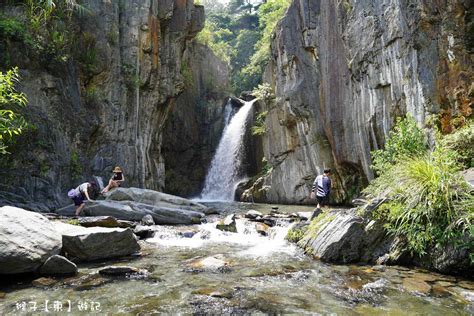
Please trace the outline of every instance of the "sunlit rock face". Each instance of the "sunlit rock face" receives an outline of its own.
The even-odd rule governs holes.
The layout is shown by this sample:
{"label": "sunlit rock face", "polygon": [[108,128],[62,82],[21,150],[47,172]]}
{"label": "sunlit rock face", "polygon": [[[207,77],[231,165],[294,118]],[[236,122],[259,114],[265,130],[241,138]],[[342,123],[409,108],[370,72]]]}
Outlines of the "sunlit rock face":
{"label": "sunlit rock face", "polygon": [[[162,146],[164,124],[176,98],[185,88],[183,70],[183,54],[192,39],[204,26],[204,7],[194,4],[192,0],[175,0],[87,1],[82,3],[87,9],[87,14],[76,15],[71,25],[65,25],[68,31],[79,34],[77,58],[71,58],[66,62],[44,62],[21,51],[12,54],[12,64],[19,65],[21,76],[21,90],[27,94],[29,101],[27,118],[34,126],[11,147],[12,155],[3,157],[0,172],[0,204],[14,204],[37,210],[45,210],[68,202],[66,191],[89,179],[94,175],[103,176],[108,180],[115,165],[122,166],[126,179],[126,185],[162,190],[165,182],[165,170]],[[4,3],[2,9],[10,10]]]}
{"label": "sunlit rock face", "polygon": [[276,98],[274,102],[266,102],[265,109],[269,111],[266,120],[268,129],[264,137],[264,153],[273,169],[253,192],[268,202],[306,202],[313,179],[326,167],[333,168],[333,200],[339,202],[350,199],[372,177],[370,151],[382,148],[396,117],[409,113],[423,126],[431,114],[441,114],[441,124],[445,131],[449,130],[450,119],[460,115],[468,115],[472,105],[473,91],[471,84],[473,78],[472,31],[473,8],[467,1],[409,1],[395,0],[373,1],[345,1],[294,0],[285,17],[277,26],[272,44],[272,57],[263,79],[271,85]]}

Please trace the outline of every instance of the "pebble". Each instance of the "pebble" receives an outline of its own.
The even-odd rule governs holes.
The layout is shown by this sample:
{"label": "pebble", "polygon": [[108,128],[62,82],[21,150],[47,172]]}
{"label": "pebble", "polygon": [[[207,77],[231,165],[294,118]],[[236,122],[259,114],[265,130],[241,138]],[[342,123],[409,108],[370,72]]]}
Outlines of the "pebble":
{"label": "pebble", "polygon": [[48,287],[53,285],[58,282],[57,280],[50,278],[42,277],[32,281],[32,285],[38,287]]}

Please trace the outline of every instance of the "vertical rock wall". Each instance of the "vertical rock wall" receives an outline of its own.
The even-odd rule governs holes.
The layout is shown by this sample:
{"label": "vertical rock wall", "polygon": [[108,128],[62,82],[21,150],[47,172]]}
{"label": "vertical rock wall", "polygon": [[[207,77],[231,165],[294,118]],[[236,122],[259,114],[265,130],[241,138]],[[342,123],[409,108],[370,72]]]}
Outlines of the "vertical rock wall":
{"label": "vertical rock wall", "polygon": [[182,70],[185,80],[185,90],[177,99],[165,127],[163,148],[166,170],[165,191],[172,194],[191,197],[196,196],[201,192],[208,168],[220,139],[224,126],[224,109],[230,89],[229,82],[229,68],[227,64],[216,57],[209,48],[200,44],[193,42],[185,51]]}
{"label": "vertical rock wall", "polygon": [[409,113],[423,126],[431,114],[440,114],[442,129],[449,129],[453,118],[469,116],[472,112],[474,89],[472,85],[473,73],[473,53],[472,49],[473,1],[387,0],[376,1],[362,0],[331,1],[327,0],[294,0],[285,16],[276,29],[272,44],[272,57],[264,76],[264,81],[270,84],[276,98],[274,102],[266,102],[265,109],[269,111],[266,120],[268,128],[263,140],[265,155],[273,169],[253,191],[266,201],[290,203],[306,202],[313,178],[328,166],[334,170],[333,199],[337,202],[348,200],[372,177],[370,151],[383,147],[385,140],[397,117]]}
{"label": "vertical rock wall", "polygon": [[78,32],[81,36],[79,60],[71,59],[67,62],[46,64],[31,59],[26,55],[18,54],[12,62],[20,66],[21,74],[21,90],[27,94],[29,101],[27,118],[34,126],[11,147],[12,155],[1,157],[0,182],[0,204],[13,204],[39,210],[45,210],[67,202],[67,190],[96,175],[109,179],[113,165],[120,165],[124,170],[127,186],[136,186],[163,190],[165,178],[164,161],[162,150],[164,124],[177,95],[185,89],[182,68],[183,54],[190,40],[202,29],[204,22],[204,8],[193,4],[193,0],[140,0],[94,1],[83,2],[90,12],[77,17],[74,23],[66,26],[70,32]]}

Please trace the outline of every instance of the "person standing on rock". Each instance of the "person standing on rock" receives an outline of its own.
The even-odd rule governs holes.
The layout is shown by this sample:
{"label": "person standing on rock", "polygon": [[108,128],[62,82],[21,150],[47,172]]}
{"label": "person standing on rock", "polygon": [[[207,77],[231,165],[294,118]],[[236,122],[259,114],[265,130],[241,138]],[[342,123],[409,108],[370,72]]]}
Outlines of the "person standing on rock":
{"label": "person standing on rock", "polygon": [[101,194],[107,193],[110,190],[117,187],[120,187],[121,185],[125,180],[122,169],[118,166],[116,166],[112,172],[113,172],[113,175],[109,181],[108,185],[101,191]]}
{"label": "person standing on rock", "polygon": [[90,194],[93,190],[96,185],[95,183],[87,182],[84,183],[80,185],[75,189],[70,190],[68,194],[70,198],[74,201],[74,203],[77,207],[75,214],[78,217],[82,210],[85,206],[84,200],[87,199],[88,201],[92,201],[90,197]]}
{"label": "person standing on rock", "polygon": [[325,169],[323,175],[321,175],[317,176],[313,184],[312,190],[312,194],[311,195],[316,197],[317,203],[317,209],[321,209],[321,206],[328,205],[331,186],[331,179],[329,178],[331,171],[330,169]]}

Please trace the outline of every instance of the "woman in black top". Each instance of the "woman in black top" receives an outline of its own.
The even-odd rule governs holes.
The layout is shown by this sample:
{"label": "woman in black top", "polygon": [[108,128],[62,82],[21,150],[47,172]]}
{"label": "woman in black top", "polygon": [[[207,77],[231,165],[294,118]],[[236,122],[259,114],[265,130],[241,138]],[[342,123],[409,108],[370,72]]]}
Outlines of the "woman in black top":
{"label": "woman in black top", "polygon": [[105,193],[112,189],[116,187],[120,187],[121,185],[125,180],[122,169],[118,166],[116,166],[113,171],[114,174],[113,175],[109,181],[108,185],[101,191],[101,193]]}

